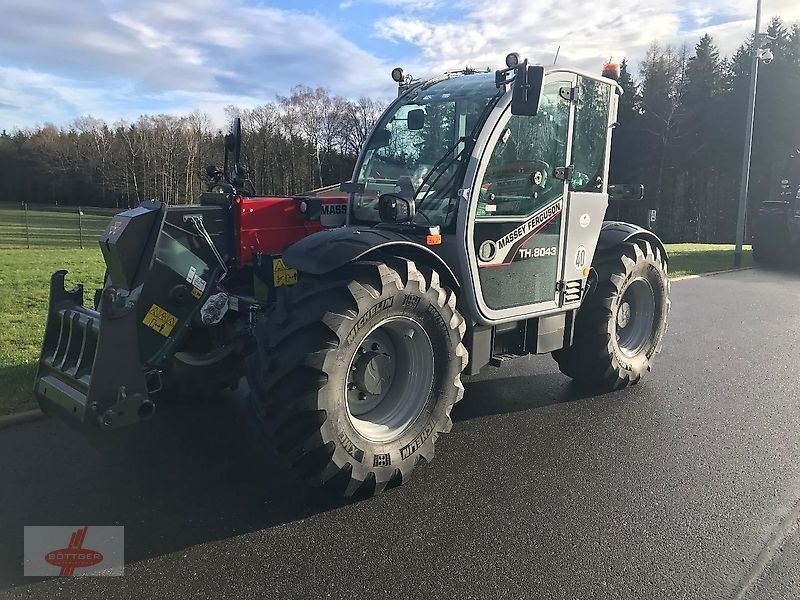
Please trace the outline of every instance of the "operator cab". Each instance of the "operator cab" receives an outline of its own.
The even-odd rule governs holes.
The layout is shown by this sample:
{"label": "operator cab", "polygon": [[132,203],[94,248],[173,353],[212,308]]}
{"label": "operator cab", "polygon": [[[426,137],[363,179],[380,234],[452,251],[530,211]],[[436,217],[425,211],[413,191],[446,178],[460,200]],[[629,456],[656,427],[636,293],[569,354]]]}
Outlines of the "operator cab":
{"label": "operator cab", "polygon": [[529,66],[510,55],[507,68],[496,72],[457,72],[423,82],[401,81],[401,95],[385,113],[366,142],[351,181],[342,188],[351,194],[348,224],[361,227],[387,228],[424,241],[429,233],[442,234],[442,244],[429,247],[454,269],[459,284],[469,292],[463,295],[485,325],[562,310],[571,303],[579,304],[608,202],[609,136],[616,117],[618,86],[615,80],[580,71]]}

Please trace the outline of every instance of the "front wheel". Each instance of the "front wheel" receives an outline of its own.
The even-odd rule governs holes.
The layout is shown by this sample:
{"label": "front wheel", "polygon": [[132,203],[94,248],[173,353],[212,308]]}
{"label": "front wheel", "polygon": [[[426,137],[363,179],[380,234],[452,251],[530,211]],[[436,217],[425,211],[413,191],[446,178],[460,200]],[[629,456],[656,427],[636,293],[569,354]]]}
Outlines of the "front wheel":
{"label": "front wheel", "polygon": [[460,375],[468,360],[462,341],[466,327],[455,307],[455,294],[440,282],[436,271],[419,269],[409,260],[395,259],[385,262],[359,262],[320,280],[303,280],[256,330],[259,349],[255,375],[258,379],[252,399],[260,426],[294,470],[312,485],[330,485],[347,497],[361,490],[379,494],[390,482],[401,483],[407,479],[420,459],[431,461],[437,437],[451,429],[450,410],[463,394]]}
{"label": "front wheel", "polygon": [[623,243],[615,255],[607,254],[597,257],[593,266],[596,278],[578,312],[572,346],[553,352],[561,371],[579,383],[598,391],[616,390],[639,383],[650,371],[656,354],[660,349],[667,326],[667,317],[670,306],[666,258],[645,239]]}

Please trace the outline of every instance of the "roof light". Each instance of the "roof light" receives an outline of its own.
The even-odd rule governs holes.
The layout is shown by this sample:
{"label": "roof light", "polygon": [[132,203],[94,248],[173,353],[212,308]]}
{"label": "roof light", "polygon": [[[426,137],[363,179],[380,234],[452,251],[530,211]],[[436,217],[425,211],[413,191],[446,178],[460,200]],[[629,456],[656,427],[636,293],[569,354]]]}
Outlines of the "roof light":
{"label": "roof light", "polygon": [[506,55],[505,62],[508,68],[512,68],[516,67],[520,64],[521,60],[519,53],[513,52]]}
{"label": "roof light", "polygon": [[608,62],[603,65],[602,76],[619,82],[620,76],[620,64],[613,62]]}
{"label": "roof light", "polygon": [[394,81],[398,83],[402,83],[404,79],[404,72],[402,68],[399,67],[392,69],[391,76]]}

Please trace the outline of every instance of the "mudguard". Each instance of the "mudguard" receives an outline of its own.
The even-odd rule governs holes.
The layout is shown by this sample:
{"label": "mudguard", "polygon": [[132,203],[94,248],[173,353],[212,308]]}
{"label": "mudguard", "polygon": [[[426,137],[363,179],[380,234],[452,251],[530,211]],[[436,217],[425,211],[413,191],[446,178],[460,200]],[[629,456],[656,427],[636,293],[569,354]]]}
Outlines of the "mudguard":
{"label": "mudguard", "polygon": [[643,239],[648,241],[655,245],[660,251],[665,261],[668,261],[668,255],[664,245],[660,238],[652,232],[637,225],[623,222],[611,221],[604,221],[602,225],[597,245],[596,254],[607,251],[621,244],[634,239]]}
{"label": "mudguard", "polygon": [[307,237],[289,246],[283,253],[283,260],[287,266],[312,275],[325,275],[349,263],[363,258],[375,252],[385,251],[414,260],[423,260],[436,268],[442,278],[455,290],[460,287],[452,270],[438,255],[411,237],[392,230],[352,227],[348,226],[323,231]]}

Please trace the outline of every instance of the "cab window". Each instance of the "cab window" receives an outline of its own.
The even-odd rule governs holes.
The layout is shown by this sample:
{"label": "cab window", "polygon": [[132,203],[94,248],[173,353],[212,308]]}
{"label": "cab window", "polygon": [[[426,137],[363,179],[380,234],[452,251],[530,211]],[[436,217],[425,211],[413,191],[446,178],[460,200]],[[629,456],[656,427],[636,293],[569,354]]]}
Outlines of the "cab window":
{"label": "cab window", "polygon": [[591,79],[579,77],[579,87],[578,104],[576,109],[572,163],[574,168],[570,183],[570,191],[599,192],[604,190],[605,164],[605,157],[607,144],[610,96],[611,88],[607,84]]}
{"label": "cab window", "polygon": [[563,166],[566,158],[570,105],[559,94],[560,88],[573,85],[568,81],[555,81],[545,85],[540,110],[536,116],[512,116],[493,151],[488,163],[481,188],[476,217],[522,217],[527,216],[564,193],[563,183],[553,177],[554,168]]}

